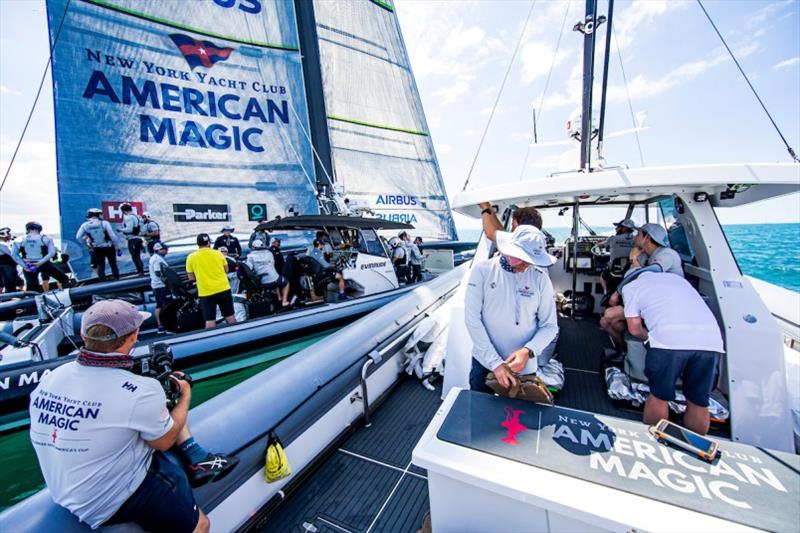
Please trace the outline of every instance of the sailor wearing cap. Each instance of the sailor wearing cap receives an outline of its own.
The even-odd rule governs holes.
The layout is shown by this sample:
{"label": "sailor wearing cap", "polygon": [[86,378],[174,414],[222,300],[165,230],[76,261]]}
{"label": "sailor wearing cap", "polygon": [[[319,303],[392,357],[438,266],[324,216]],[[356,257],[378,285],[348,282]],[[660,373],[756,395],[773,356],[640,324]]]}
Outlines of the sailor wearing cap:
{"label": "sailor wearing cap", "polygon": [[120,205],[120,209],[122,213],[122,219],[121,230],[127,242],[128,251],[139,276],[144,276],[144,266],[140,256],[143,249],[143,243],[140,235],[142,228],[142,222],[138,215],[134,213],[132,204],[126,202]]}
{"label": "sailor wearing cap", "polygon": [[[616,278],[612,278],[610,270],[615,268],[624,267],[620,270],[624,271],[627,267],[631,251],[635,245],[635,238],[634,233],[637,227],[634,221],[628,217],[618,222],[613,223],[616,230],[615,234],[604,241],[603,244],[609,251],[609,261],[608,265],[600,274],[601,282],[605,292],[614,289]],[[621,261],[625,261],[625,265],[617,265]]]}
{"label": "sailor wearing cap", "polygon": [[228,270],[228,264],[225,256],[217,250],[211,249],[210,235],[202,233],[197,236],[198,250],[190,254],[186,260],[186,271],[189,279],[196,282],[200,304],[204,319],[206,329],[214,328],[216,324],[216,314],[217,306],[228,324],[234,324],[236,321],[234,313],[233,301],[230,282],[227,276]]}
{"label": "sailor wearing cap", "polygon": [[[626,276],[626,280],[635,270],[645,267],[657,266],[662,271],[684,277],[681,257],[676,251],[669,247],[669,241],[667,232],[660,224],[648,223],[639,227],[635,239],[635,245],[630,252],[631,268]],[[601,328],[608,333],[617,348],[622,349],[624,345],[624,336],[627,326],[621,299],[618,288],[609,299],[609,306],[605,311],[600,321]],[[624,279],[622,284],[627,283]]]}
{"label": "sailor wearing cap", "polygon": [[166,275],[165,269],[169,267],[164,257],[168,254],[168,247],[165,243],[156,242],[153,246],[154,253],[149,260],[149,269],[150,281],[156,303],[155,314],[158,326],[158,333],[161,334],[167,333],[160,320],[160,316],[161,310],[166,302],[169,294],[165,281]]}
{"label": "sailor wearing cap", "polygon": [[232,258],[237,259],[241,256],[242,250],[238,238],[233,235],[234,227],[230,225],[227,225],[222,228],[222,235],[216,238],[213,248],[218,250],[223,246],[227,248],[228,254]]}
{"label": "sailor wearing cap", "polygon": [[538,360],[557,336],[558,330],[554,291],[548,275],[543,269],[555,263],[556,258],[546,253],[546,236],[532,225],[519,225],[512,233],[497,230],[495,237],[500,255],[473,267],[466,291],[465,310],[465,322],[473,344],[470,385],[473,390],[492,392],[485,384],[487,374],[493,371],[501,385],[508,389],[515,378],[511,373],[532,374],[538,370]]}
{"label": "sailor wearing cap", "polygon": [[[179,372],[170,377],[180,389],[180,399],[171,412],[167,410],[165,392],[158,380],[133,373],[134,361],[130,353],[138,338],[139,327],[149,314],[139,312],[137,307],[121,300],[105,300],[92,305],[81,318],[81,336],[85,343],[76,360],[62,365],[43,377],[30,397],[30,437],[52,498],[92,528],[123,522],[135,522],[145,531],[209,531],[208,520],[196,504],[191,488],[222,476],[238,464],[238,459],[209,453],[191,436],[187,423],[192,388]],[[187,472],[161,454],[174,446],[185,465]]]}
{"label": "sailor wearing cap", "polygon": [[18,264],[24,264],[23,274],[25,279],[26,290],[34,292],[42,292],[42,287],[39,281],[40,273],[45,280],[53,277],[63,285],[67,285],[69,281],[66,275],[51,263],[56,254],[56,249],[53,240],[47,236],[42,234],[43,227],[39,222],[31,221],[25,225],[26,235],[22,240],[15,242],[12,248],[12,255]]}
{"label": "sailor wearing cap", "polygon": [[636,245],[631,255],[632,267],[637,268],[657,264],[661,266],[661,271],[676,274],[684,278],[681,256],[670,247],[669,239],[666,229],[658,224],[648,223],[639,227],[635,240]]}

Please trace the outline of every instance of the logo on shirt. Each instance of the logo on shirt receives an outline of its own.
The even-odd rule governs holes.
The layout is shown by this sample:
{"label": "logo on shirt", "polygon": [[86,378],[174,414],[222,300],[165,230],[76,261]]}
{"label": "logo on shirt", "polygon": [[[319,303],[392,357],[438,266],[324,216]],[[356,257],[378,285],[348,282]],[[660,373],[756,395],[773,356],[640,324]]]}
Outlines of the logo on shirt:
{"label": "logo on shirt", "polygon": [[496,287],[496,282],[491,282],[490,284],[490,288],[493,289],[497,288]]}
{"label": "logo on shirt", "polygon": [[517,290],[519,294],[519,295],[523,297],[529,298],[533,296],[535,294],[533,290],[529,286],[525,286]]}
{"label": "logo on shirt", "polygon": [[173,204],[173,213],[175,222],[202,222],[225,221],[230,221],[230,213],[229,206],[224,204]]}
{"label": "logo on shirt", "polygon": [[126,381],[122,386],[122,388],[127,390],[131,392],[135,392],[137,390],[138,386]]}

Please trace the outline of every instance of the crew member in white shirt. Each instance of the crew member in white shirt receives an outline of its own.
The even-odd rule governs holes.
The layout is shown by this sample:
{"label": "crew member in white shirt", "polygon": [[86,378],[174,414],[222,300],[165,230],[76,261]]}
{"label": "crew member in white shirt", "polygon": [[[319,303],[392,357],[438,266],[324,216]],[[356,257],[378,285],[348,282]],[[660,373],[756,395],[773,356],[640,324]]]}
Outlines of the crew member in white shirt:
{"label": "crew member in white shirt", "polygon": [[169,294],[165,281],[166,275],[164,269],[168,267],[165,257],[168,252],[168,247],[165,243],[156,242],[153,246],[154,253],[149,260],[149,268],[150,282],[156,304],[155,313],[159,334],[164,334],[166,331],[160,320],[161,311],[168,298]]}
{"label": "crew member in white shirt", "polygon": [[274,284],[278,295],[281,299],[281,303],[284,308],[290,305],[288,298],[290,288],[288,279],[278,273],[275,267],[275,257],[272,251],[266,247],[266,243],[257,238],[252,244],[251,249],[246,259],[246,263],[254,272],[259,278],[262,285],[267,285]]}
{"label": "crew member in white shirt", "polygon": [[630,334],[645,341],[647,348],[645,371],[649,383],[650,393],[644,408],[644,423],[652,424],[669,417],[668,402],[675,400],[675,390],[678,379],[682,380],[682,391],[687,400],[687,408],[683,418],[685,427],[699,434],[707,433],[709,426],[709,394],[713,390],[719,357],[724,353],[722,336],[714,315],[698,293],[683,277],[668,273],[644,272],[621,289],[627,323]]}
{"label": "crew member in white shirt", "polygon": [[557,259],[546,252],[546,236],[532,225],[520,225],[512,232],[496,231],[494,236],[500,255],[473,267],[466,291],[465,310],[465,322],[473,344],[470,386],[473,390],[492,392],[485,384],[487,373],[493,372],[502,386],[508,388],[517,380],[515,374],[535,374],[539,365],[539,359],[559,334],[553,288],[548,275],[541,269],[551,266]]}

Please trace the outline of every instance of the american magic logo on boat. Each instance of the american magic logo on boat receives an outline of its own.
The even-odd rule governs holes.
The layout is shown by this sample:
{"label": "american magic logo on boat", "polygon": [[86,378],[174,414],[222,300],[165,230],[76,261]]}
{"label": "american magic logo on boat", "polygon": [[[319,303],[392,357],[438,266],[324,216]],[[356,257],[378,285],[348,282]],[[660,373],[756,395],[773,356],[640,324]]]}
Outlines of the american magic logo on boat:
{"label": "american magic logo on boat", "polygon": [[211,69],[217,62],[227,60],[235,49],[228,47],[220,47],[209,41],[201,41],[185,35],[176,33],[168,35],[186,60],[192,70],[196,67],[201,66]]}

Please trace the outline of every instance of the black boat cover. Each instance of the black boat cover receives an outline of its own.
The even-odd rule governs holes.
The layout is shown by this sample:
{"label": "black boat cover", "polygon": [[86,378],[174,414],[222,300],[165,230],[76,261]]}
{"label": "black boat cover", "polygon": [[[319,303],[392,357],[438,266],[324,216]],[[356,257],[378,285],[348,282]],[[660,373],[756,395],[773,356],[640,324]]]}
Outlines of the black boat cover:
{"label": "black boat cover", "polygon": [[383,219],[346,216],[322,215],[302,215],[278,219],[259,224],[255,229],[259,231],[314,229],[331,226],[359,229],[391,230],[414,229],[413,225],[400,222],[395,222]]}

